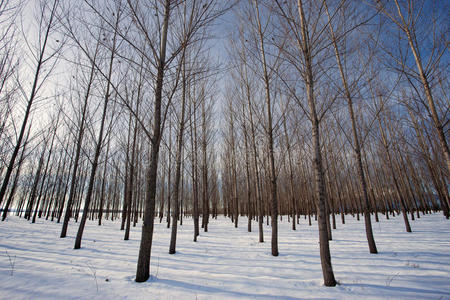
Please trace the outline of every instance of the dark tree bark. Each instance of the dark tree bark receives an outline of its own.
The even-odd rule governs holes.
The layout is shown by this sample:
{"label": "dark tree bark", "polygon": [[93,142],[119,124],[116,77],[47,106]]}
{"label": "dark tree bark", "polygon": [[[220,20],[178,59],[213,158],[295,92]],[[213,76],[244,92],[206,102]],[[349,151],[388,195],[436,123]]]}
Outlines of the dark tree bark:
{"label": "dark tree bark", "polygon": [[31,212],[33,207],[37,192],[39,181],[40,183],[41,171],[44,162],[44,158],[47,144],[47,141],[44,140],[44,144],[43,146],[42,153],[39,160],[37,169],[33,184],[31,190],[30,197],[28,201],[26,210],[25,215],[24,217],[28,220],[30,220],[31,216]]}
{"label": "dark tree bark", "polygon": [[180,181],[181,175],[182,155],[183,141],[185,122],[185,113],[186,91],[186,71],[184,52],[182,58],[183,67],[182,76],[182,93],[181,114],[179,126],[179,131],[177,136],[177,140],[175,176],[174,189],[173,202],[173,206],[174,210],[172,216],[172,226],[170,243],[169,250],[169,254],[175,254],[176,250],[176,245],[177,231],[179,212]]}
{"label": "dark tree bark", "polygon": [[195,99],[192,99],[192,103],[190,103],[189,108],[190,133],[191,143],[191,163],[192,169],[193,207],[194,234],[194,238],[193,241],[196,242],[199,235],[199,218],[198,195],[198,171],[197,164],[198,166],[197,151],[197,135],[196,110],[196,103]]}
{"label": "dark tree bark", "polygon": [[105,200],[105,189],[107,178],[107,170],[109,155],[110,145],[111,139],[111,135],[109,135],[108,139],[106,152],[103,172],[101,184],[100,199],[98,214],[98,225],[100,226],[102,223],[104,202]]}
{"label": "dark tree bark", "polygon": [[162,91],[164,80],[164,75],[166,60],[166,51],[167,37],[171,4],[171,0],[165,0],[164,5],[164,18],[161,33],[161,44],[157,67],[157,71],[155,95],[153,119],[153,132],[151,142],[151,149],[150,160],[146,176],[147,185],[143,225],[139,253],[136,275],[135,282],[145,282],[150,277],[150,262],[154,223],[156,187],[158,160],[161,137],[161,113]]}
{"label": "dark tree bark", "polygon": [[[140,103],[141,92],[142,72],[141,68],[140,82],[139,83],[136,102],[136,113],[134,126],[132,143],[131,150],[131,159],[129,165],[128,187],[127,206],[127,212],[126,217],[127,215],[126,228],[124,237],[124,241],[129,239],[130,230],[131,216],[133,196],[133,192],[135,177],[136,155],[137,155],[136,151],[136,147],[138,130],[138,122]],[[135,194],[135,203],[137,202],[136,193]]]}
{"label": "dark tree bark", "polygon": [[21,168],[23,164],[24,160],[24,157],[28,143],[28,141],[30,133],[30,127],[32,126],[29,126],[26,138],[25,139],[21,154],[19,159],[17,168],[16,173],[14,177],[12,186],[6,203],[5,204],[3,208],[2,217],[2,222],[6,219],[8,211],[14,197],[17,186],[18,180],[20,176],[21,172]]}
{"label": "dark tree bark", "polygon": [[202,194],[203,210],[202,208],[203,214],[202,223],[203,223],[202,227],[204,228],[204,232],[208,232],[209,214],[209,201],[210,203],[208,192],[208,174],[207,155],[208,157],[207,150],[207,138],[206,117],[205,106],[206,98],[206,94],[202,98],[202,157]]}

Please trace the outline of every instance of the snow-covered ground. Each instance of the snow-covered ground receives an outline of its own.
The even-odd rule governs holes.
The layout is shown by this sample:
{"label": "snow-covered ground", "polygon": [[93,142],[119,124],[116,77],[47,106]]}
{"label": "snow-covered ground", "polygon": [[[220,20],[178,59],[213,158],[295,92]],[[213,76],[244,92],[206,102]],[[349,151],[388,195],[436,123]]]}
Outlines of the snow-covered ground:
{"label": "snow-covered ground", "polygon": [[442,214],[426,215],[411,223],[413,233],[405,233],[402,216],[386,220],[382,215],[379,223],[372,223],[379,254],[369,255],[364,229],[364,223],[347,215],[345,226],[339,223],[330,246],[335,277],[341,283],[336,287],[326,287],[322,285],[322,276],[319,256],[317,224],[309,227],[306,220],[302,218],[297,231],[292,231],[286,217],[279,224],[279,257],[270,256],[270,227],[264,227],[266,243],[258,243],[257,224],[253,223],[255,230],[249,234],[246,230],[246,218],[240,218],[240,226],[237,230],[231,222],[223,217],[211,221],[208,234],[202,231],[197,243],[192,242],[193,225],[191,219],[185,219],[178,232],[177,251],[175,255],[168,255],[170,231],[165,224],[156,223],[151,262],[151,278],[145,283],[134,282],[140,235],[140,225],[132,229],[130,241],[124,241],[119,222],[105,221],[101,228],[89,220],[85,230],[81,250],[72,249],[78,224],[70,223],[68,237],[64,239],[59,238],[61,224],[39,219],[33,224],[13,216],[0,223],[0,299],[250,299],[450,299],[450,221],[444,219]]}

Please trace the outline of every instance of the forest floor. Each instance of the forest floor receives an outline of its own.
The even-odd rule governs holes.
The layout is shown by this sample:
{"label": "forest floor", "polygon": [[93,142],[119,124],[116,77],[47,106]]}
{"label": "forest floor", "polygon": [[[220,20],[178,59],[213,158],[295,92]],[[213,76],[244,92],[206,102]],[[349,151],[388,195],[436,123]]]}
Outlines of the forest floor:
{"label": "forest floor", "polygon": [[81,250],[73,250],[77,224],[70,222],[67,238],[59,238],[61,224],[40,219],[35,224],[11,215],[5,222],[0,222],[0,299],[244,299],[450,299],[450,222],[440,214],[425,215],[411,222],[413,233],[406,233],[401,215],[388,220],[381,214],[379,223],[372,222],[379,255],[369,254],[362,217],[360,222],[350,216],[346,216],[346,224],[342,225],[339,221],[330,244],[334,274],[340,284],[335,287],[323,287],[322,274],[319,255],[317,222],[310,226],[302,216],[296,232],[292,231],[286,217],[279,224],[279,257],[273,257],[270,253],[270,227],[264,225],[265,243],[258,243],[257,223],[253,222],[253,232],[247,232],[247,219],[241,216],[239,228],[234,228],[233,224],[222,216],[210,222],[208,233],[201,232],[197,243],[192,242],[193,224],[191,219],[184,219],[178,231],[177,254],[168,255],[170,232],[165,223],[156,222],[151,261],[151,278],[145,283],[134,282],[140,237],[140,223],[132,229],[129,241],[124,241],[119,220],[113,222],[105,220],[100,228],[95,221],[87,221]]}

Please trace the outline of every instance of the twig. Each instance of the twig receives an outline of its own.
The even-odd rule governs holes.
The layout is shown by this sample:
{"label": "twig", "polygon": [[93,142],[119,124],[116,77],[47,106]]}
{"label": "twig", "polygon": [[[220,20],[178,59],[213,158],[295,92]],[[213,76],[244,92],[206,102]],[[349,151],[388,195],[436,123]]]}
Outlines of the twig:
{"label": "twig", "polygon": [[86,264],[91,271],[95,280],[97,293],[98,293],[98,284],[96,274],[96,270],[94,266],[90,263],[89,262],[87,263]]}
{"label": "twig", "polygon": [[388,286],[388,288],[391,284],[394,278],[400,274],[398,273],[394,274],[396,275],[388,276],[388,278],[386,280],[386,286]]}
{"label": "twig", "polygon": [[15,255],[13,259],[12,260],[7,250],[5,250],[6,254],[8,257],[10,265],[10,276],[13,276],[14,269],[16,256]]}

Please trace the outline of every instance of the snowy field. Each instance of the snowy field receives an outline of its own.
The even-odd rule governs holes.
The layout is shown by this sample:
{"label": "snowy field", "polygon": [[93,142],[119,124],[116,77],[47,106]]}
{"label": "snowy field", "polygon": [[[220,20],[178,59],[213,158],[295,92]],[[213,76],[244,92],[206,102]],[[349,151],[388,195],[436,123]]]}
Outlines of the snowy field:
{"label": "snowy field", "polygon": [[330,245],[335,276],[340,283],[337,287],[323,287],[319,255],[317,224],[309,227],[306,220],[302,218],[297,231],[292,231],[285,217],[279,225],[279,257],[271,257],[270,252],[270,227],[265,227],[265,243],[258,243],[257,223],[253,223],[255,231],[250,233],[246,232],[246,218],[240,218],[240,228],[236,229],[229,220],[222,217],[211,221],[208,233],[202,232],[197,243],[192,242],[193,225],[191,219],[186,219],[179,229],[176,255],[168,255],[170,231],[165,224],[156,223],[151,263],[151,277],[146,283],[135,283],[134,279],[140,238],[140,225],[132,229],[130,241],[123,241],[123,231],[119,230],[120,222],[105,221],[101,227],[88,220],[81,249],[73,250],[77,224],[70,223],[67,239],[59,239],[61,224],[39,219],[33,224],[13,216],[0,223],[0,299],[223,299],[442,299],[450,299],[450,221],[444,219],[442,214],[426,215],[411,223],[413,233],[405,233],[402,216],[387,220],[380,214],[380,223],[373,223],[375,240],[380,254],[370,256],[365,238],[363,218],[359,222],[347,215],[346,226],[338,223]]}

